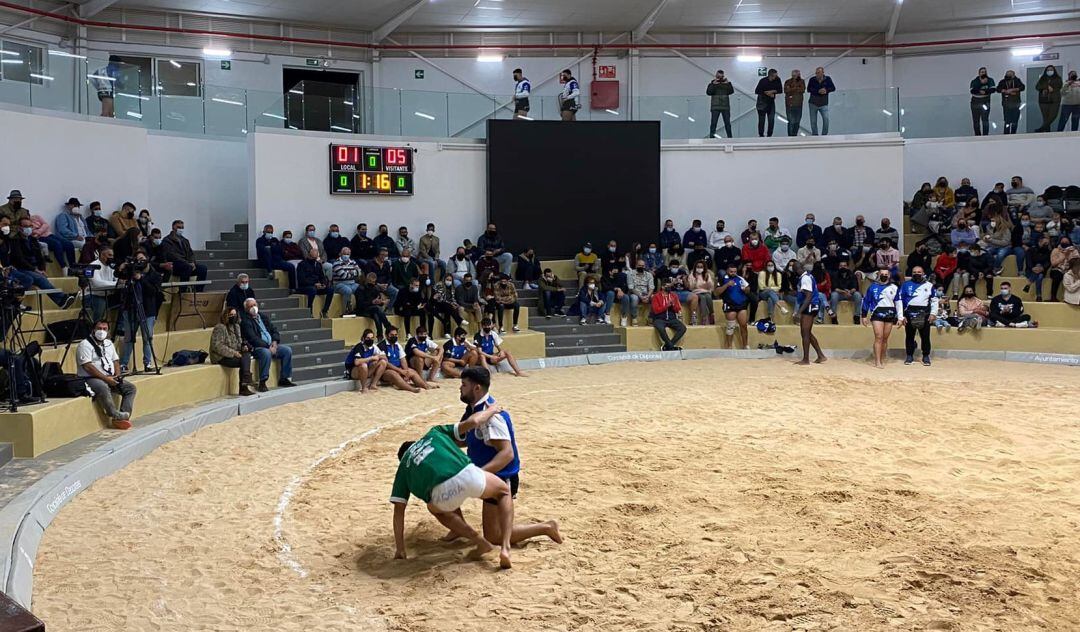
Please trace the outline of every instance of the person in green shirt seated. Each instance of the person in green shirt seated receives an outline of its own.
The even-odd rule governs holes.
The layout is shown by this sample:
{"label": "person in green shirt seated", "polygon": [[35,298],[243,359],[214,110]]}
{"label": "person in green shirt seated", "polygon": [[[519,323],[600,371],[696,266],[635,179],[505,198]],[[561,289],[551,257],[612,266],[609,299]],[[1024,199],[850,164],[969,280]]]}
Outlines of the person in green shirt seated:
{"label": "person in green shirt seated", "polygon": [[472,429],[486,426],[494,416],[504,410],[498,406],[492,406],[476,413],[456,424],[433,426],[419,441],[402,443],[398,451],[399,463],[390,499],[394,506],[393,526],[396,548],[395,559],[406,559],[404,516],[410,494],[426,502],[429,511],[446,527],[456,534],[473,542],[476,547],[468,557],[475,559],[493,551],[495,547],[474,530],[456,511],[471,497],[496,501],[501,535],[500,568],[511,568],[510,548],[513,523],[513,507],[509,483],[475,466],[458,446]]}

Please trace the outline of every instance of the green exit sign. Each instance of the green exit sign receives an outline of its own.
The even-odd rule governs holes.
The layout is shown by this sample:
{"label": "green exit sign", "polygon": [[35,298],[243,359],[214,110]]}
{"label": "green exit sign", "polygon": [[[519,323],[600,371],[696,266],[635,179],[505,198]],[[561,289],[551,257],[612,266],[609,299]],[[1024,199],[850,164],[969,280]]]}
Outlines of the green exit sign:
{"label": "green exit sign", "polygon": [[220,62],[220,66],[221,70],[227,71],[231,70],[231,61],[227,60],[223,60]]}
{"label": "green exit sign", "polygon": [[757,72],[759,77],[763,77],[767,76],[768,72],[768,71],[767,67],[758,67]]}
{"label": "green exit sign", "polygon": [[414,70],[414,78],[417,79],[424,79],[425,77],[425,71],[422,69],[418,69]]}
{"label": "green exit sign", "polygon": [[317,67],[321,65],[321,63],[319,59],[308,58],[307,60],[306,58],[306,65],[309,66],[313,67]]}

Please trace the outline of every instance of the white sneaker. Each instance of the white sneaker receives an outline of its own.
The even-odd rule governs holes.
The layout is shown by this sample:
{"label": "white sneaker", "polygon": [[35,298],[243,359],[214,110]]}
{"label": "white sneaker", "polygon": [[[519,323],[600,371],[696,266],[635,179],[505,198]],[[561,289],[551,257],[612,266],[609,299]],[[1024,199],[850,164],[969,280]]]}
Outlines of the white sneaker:
{"label": "white sneaker", "polygon": [[620,321],[620,326],[625,328],[627,325],[627,319],[626,317],[622,317]]}
{"label": "white sneaker", "polygon": [[521,331],[519,326],[515,325],[512,327],[512,331],[516,333]]}
{"label": "white sneaker", "polygon": [[469,321],[465,320],[462,320],[460,324],[462,325],[460,326],[467,326],[470,324]]}
{"label": "white sneaker", "polygon": [[584,318],[583,317],[580,321],[580,325],[587,325],[587,320]]}
{"label": "white sneaker", "polygon": [[609,315],[605,315],[604,318],[604,323],[610,325],[611,323],[610,317]]}

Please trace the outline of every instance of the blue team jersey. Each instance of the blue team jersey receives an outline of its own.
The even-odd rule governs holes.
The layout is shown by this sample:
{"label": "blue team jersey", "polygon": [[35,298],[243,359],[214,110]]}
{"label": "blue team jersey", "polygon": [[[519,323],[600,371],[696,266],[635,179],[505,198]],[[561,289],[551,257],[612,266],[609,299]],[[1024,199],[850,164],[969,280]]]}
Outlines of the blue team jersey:
{"label": "blue team jersey", "polygon": [[403,368],[402,360],[404,356],[404,351],[399,343],[389,343],[385,342],[379,343],[379,347],[386,356],[389,363],[393,366],[399,368]]}
{"label": "blue team jersey", "polygon": [[[497,449],[486,444],[487,440],[509,440],[513,449],[513,459],[495,475],[505,479],[519,473],[520,469],[520,458],[512,421],[509,412],[505,411],[495,416],[485,428],[471,430],[465,437],[467,453],[473,464],[481,468],[491,461],[498,453]],[[495,404],[494,398],[489,395],[474,406],[467,407],[462,419],[464,420],[474,413]]]}
{"label": "blue team jersey", "polygon": [[820,305],[821,301],[816,280],[810,272],[804,272],[800,278],[799,282],[799,286],[796,290],[796,297],[797,307],[801,307],[805,301],[804,292],[808,290],[805,286],[809,285],[809,291],[811,292],[810,305]]}
{"label": "blue team jersey", "polygon": [[494,331],[486,335],[479,331],[474,337],[475,344],[486,354],[491,355],[495,354],[495,349],[502,341]]}
{"label": "blue team jersey", "polygon": [[353,368],[355,360],[359,357],[364,359],[369,358],[378,353],[378,349],[374,344],[370,347],[365,347],[362,342],[354,346],[347,355],[344,365],[347,371],[351,370]]}
{"label": "blue team jersey", "polygon": [[721,286],[734,279],[734,284],[727,289],[723,294],[723,298],[725,302],[733,306],[741,306],[747,304],[749,299],[743,287],[747,282],[742,278],[737,276],[733,277],[725,275],[722,281]]}
{"label": "blue team jersey", "polygon": [[868,289],[864,297],[861,311],[864,317],[879,308],[888,308],[897,309],[897,299],[898,289],[894,284],[890,283],[883,284],[875,281]]}
{"label": "blue team jersey", "polygon": [[454,341],[447,341],[444,346],[444,353],[446,357],[458,360],[462,359],[468,351],[468,346],[463,343],[459,345]]}

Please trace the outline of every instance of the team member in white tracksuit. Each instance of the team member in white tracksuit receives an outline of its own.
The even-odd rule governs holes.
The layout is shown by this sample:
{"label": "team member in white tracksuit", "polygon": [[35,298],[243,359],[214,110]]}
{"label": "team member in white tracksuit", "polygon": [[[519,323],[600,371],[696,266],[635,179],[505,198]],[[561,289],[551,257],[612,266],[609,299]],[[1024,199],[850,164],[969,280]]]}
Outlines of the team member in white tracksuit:
{"label": "team member in white tracksuit", "polygon": [[515,83],[514,94],[515,108],[514,119],[520,119],[528,118],[528,114],[530,110],[531,82],[523,74],[522,68],[514,69],[513,76]]}
{"label": "team member in white tracksuit", "polygon": [[576,113],[580,108],[580,87],[578,81],[574,78],[572,73],[568,68],[562,71],[561,76],[564,86],[560,96],[560,105],[561,117],[563,121],[576,121]]}

